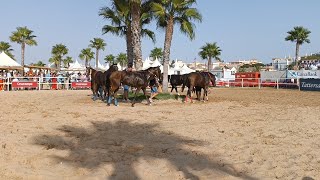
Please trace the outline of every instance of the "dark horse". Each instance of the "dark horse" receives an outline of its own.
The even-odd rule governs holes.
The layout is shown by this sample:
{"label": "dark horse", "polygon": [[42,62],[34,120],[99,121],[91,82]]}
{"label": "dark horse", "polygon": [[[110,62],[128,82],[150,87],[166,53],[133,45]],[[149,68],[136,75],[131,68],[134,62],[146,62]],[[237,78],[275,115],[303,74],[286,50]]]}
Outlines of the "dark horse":
{"label": "dark horse", "polygon": [[108,92],[108,91],[110,84],[109,78],[112,72],[117,71],[118,69],[117,65],[113,64],[107,71],[103,72],[94,70],[95,72],[94,76],[93,77],[91,73],[92,82],[93,100],[96,100],[97,98],[99,89],[102,89],[104,93],[100,92],[100,97],[101,95],[102,100],[104,100]]}
{"label": "dark horse", "polygon": [[185,100],[187,103],[188,97],[192,100],[190,101],[193,102],[191,95],[191,91],[197,90],[196,91],[196,92],[198,100],[202,99],[201,98],[200,96],[201,94],[201,90],[203,87],[204,91],[203,99],[204,101],[206,96],[206,100],[208,100],[208,96],[207,96],[210,83],[211,82],[214,87],[215,83],[215,77],[212,73],[208,72],[193,72],[189,74],[188,74],[183,84],[182,91],[183,91],[186,85],[188,87],[188,91],[186,96],[186,100]]}
{"label": "dark horse", "polygon": [[110,105],[113,97],[115,101],[116,106],[117,104],[117,98],[115,97],[118,90],[121,84],[130,86],[136,88],[136,90],[134,98],[132,102],[132,107],[134,107],[136,96],[138,92],[142,89],[145,96],[149,104],[149,100],[146,95],[146,88],[148,87],[150,80],[154,79],[158,82],[161,75],[161,72],[159,67],[152,67],[145,70],[132,72],[122,71],[117,71],[112,73],[110,77],[110,95],[108,99],[108,105]]}
{"label": "dark horse", "polygon": [[179,94],[177,88],[177,86],[183,85],[185,75],[168,75],[168,77],[170,84],[172,88],[171,87],[171,92],[172,92],[174,88],[177,94],[178,92],[178,96]]}

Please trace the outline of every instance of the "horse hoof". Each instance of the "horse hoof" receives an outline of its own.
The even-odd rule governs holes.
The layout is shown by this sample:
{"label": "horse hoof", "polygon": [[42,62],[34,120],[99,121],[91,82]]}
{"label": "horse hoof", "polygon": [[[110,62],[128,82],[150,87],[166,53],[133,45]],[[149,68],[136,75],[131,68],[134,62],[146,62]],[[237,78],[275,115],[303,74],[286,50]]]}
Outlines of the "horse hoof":
{"label": "horse hoof", "polygon": [[131,106],[134,107],[133,103]]}
{"label": "horse hoof", "polygon": [[108,106],[110,106],[109,102],[107,105]]}

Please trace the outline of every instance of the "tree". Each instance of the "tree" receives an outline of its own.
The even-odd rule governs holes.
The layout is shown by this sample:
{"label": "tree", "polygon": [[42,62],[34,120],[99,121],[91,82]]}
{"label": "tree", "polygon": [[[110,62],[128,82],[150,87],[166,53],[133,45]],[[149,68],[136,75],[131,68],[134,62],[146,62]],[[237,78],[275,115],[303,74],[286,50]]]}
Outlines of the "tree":
{"label": "tree", "polygon": [[68,49],[65,45],[61,44],[56,44],[56,45],[52,47],[52,52],[51,50],[52,58],[51,60],[53,64],[54,62],[56,67],[59,71],[61,67],[61,63],[63,60],[63,56],[67,54],[68,54],[69,49],[68,51]]}
{"label": "tree", "polygon": [[174,25],[176,24],[180,26],[180,31],[188,36],[192,40],[195,38],[194,25],[192,22],[194,20],[201,22],[202,18],[201,14],[199,13],[197,9],[192,7],[196,2],[196,0],[171,0],[169,1],[162,1],[158,3],[156,2],[151,3],[151,8],[157,21],[157,26],[165,29],[165,35],[164,50],[163,59],[164,63],[163,74],[163,91],[168,93],[168,66],[170,58],[170,51],[172,38],[174,30]]}
{"label": "tree", "polygon": [[[10,36],[10,40],[19,44],[21,44],[21,65],[24,66],[25,53],[25,49],[26,45],[33,46],[35,45],[36,47],[37,43],[35,39],[37,37],[33,35],[33,31],[28,29],[27,27],[17,27],[17,31],[12,32],[12,35]],[[24,67],[22,71],[24,75]]]}
{"label": "tree", "polygon": [[114,56],[111,54],[110,54],[106,56],[104,60],[108,63],[109,63],[109,65],[116,63],[115,62],[115,56]]}
{"label": "tree", "polygon": [[89,47],[97,49],[96,50],[96,68],[98,68],[98,64],[99,60],[98,61],[99,55],[99,50],[105,50],[106,43],[105,43],[103,39],[99,38],[95,38],[89,42],[92,43],[89,46]]}
{"label": "tree", "polygon": [[15,60],[14,56],[11,52],[14,50],[10,47],[12,46],[7,42],[5,42],[1,41],[0,44],[0,52],[4,52],[5,53],[11,58],[14,60]]}
{"label": "tree", "polygon": [[[131,26],[131,22],[132,20],[131,15],[130,2],[128,2],[132,0],[113,0],[112,3],[112,8],[108,7],[104,7],[100,9],[99,14],[101,16],[105,19],[109,20],[111,23],[111,25],[105,25],[102,29],[103,34],[110,33],[114,34],[121,37],[125,37],[126,39],[127,53],[129,64],[133,64],[134,60],[133,53],[133,46]],[[151,19],[150,9],[147,8],[150,7],[147,3],[143,3],[142,5],[142,9],[143,13],[141,14],[140,15],[141,26],[150,23]],[[142,28],[140,32],[142,36],[144,36],[149,37],[154,43],[155,41],[155,33],[147,29]]]}
{"label": "tree", "polygon": [[131,4],[130,3],[132,21],[131,23],[132,39],[133,57],[135,64],[137,70],[139,70],[143,67],[142,60],[141,39],[141,23],[140,19],[141,15],[141,1],[143,0],[129,0]]}
{"label": "tree", "polygon": [[207,59],[208,61],[208,71],[210,72],[212,64],[212,58],[214,58],[218,61],[220,61],[220,60],[219,56],[221,55],[221,51],[220,47],[217,46],[217,43],[205,43],[207,44],[201,47],[201,51],[199,52],[199,56],[203,59]]}
{"label": "tree", "polygon": [[94,58],[94,52],[91,51],[91,48],[85,48],[87,49],[82,49],[80,54],[79,57],[81,60],[85,60],[85,66],[88,67],[88,62]]}
{"label": "tree", "polygon": [[162,56],[163,58],[163,53],[162,48],[156,48],[158,47],[154,48],[155,49],[151,50],[150,57],[154,58],[152,59],[154,60],[158,58],[161,59],[161,63],[163,64],[163,60]]}
{"label": "tree", "polygon": [[44,63],[40,60],[36,63],[32,65],[36,66],[43,67],[47,64]]}
{"label": "tree", "polygon": [[65,68],[69,68],[70,67],[70,63],[71,63],[75,62],[73,61],[72,57],[68,56],[64,59],[63,58],[63,63]]}
{"label": "tree", "polygon": [[124,67],[128,62],[128,61],[127,57],[125,53],[119,53],[117,57],[116,56],[117,63],[118,63],[122,66],[120,67]]}
{"label": "tree", "polygon": [[287,41],[297,42],[296,43],[295,61],[295,64],[297,67],[299,54],[300,46],[304,43],[310,43],[310,40],[308,39],[309,35],[312,32],[307,29],[301,26],[297,26],[292,30],[287,32],[289,35],[284,39]]}

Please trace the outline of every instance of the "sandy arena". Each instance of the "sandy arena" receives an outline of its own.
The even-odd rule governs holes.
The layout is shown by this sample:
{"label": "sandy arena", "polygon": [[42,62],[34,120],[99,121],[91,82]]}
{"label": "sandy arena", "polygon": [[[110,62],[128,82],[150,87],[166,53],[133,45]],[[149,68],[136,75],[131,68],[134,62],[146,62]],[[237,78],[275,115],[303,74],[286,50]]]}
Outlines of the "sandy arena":
{"label": "sandy arena", "polygon": [[320,104],[318,92],[301,92],[297,90],[253,89],[218,89],[211,89],[209,102],[183,103],[175,100],[161,101],[156,101],[153,106],[146,106],[145,102],[139,103],[133,109],[129,104],[121,103],[119,107],[112,106],[108,107],[100,101],[93,102],[90,97],[91,92],[87,90],[71,91],[42,91],[0,92],[1,105],[2,112],[0,116],[0,179],[144,179],[148,180],[161,179],[297,179],[320,178]]}

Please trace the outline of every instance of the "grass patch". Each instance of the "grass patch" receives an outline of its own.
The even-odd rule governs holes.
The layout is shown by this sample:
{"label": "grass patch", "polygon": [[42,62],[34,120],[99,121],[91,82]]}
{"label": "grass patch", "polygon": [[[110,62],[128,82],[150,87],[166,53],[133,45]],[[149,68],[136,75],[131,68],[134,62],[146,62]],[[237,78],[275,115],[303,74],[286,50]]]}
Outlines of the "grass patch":
{"label": "grass patch", "polygon": [[[180,95],[180,96],[175,94],[165,93],[160,93],[153,99],[160,100],[167,100],[172,99],[176,100],[180,98],[184,98],[185,97],[184,95]],[[138,93],[136,99],[136,100],[141,101],[146,99],[146,98],[143,93]],[[129,93],[129,99],[132,100],[133,100],[134,96],[134,93],[130,92]],[[123,99],[123,95],[118,95],[119,99]],[[150,94],[147,94],[148,99],[150,96]]]}

